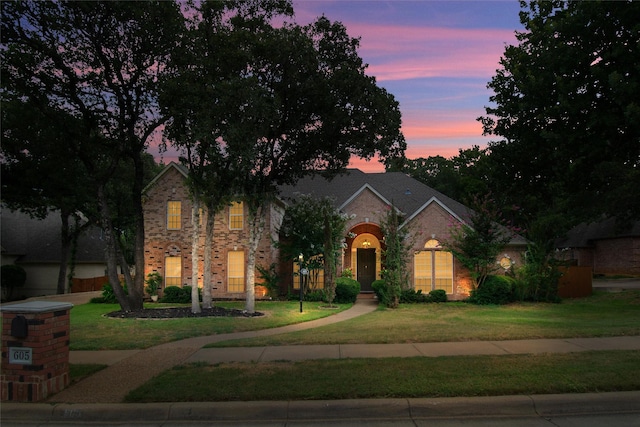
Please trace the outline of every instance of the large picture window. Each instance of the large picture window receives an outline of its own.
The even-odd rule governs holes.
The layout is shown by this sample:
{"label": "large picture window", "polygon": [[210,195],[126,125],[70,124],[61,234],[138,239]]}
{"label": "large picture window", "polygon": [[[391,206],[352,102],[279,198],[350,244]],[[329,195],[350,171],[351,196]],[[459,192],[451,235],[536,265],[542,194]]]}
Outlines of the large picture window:
{"label": "large picture window", "polygon": [[440,289],[444,290],[448,294],[453,293],[453,255],[449,252],[441,250],[440,244],[435,240],[429,240],[425,245],[425,249],[414,254],[414,287],[416,291],[420,290],[425,294],[433,290]]}
{"label": "large picture window", "polygon": [[243,202],[234,202],[229,209],[229,228],[233,230],[239,230],[243,229],[244,210],[243,206]]}
{"label": "large picture window", "polygon": [[181,257],[165,257],[165,276],[164,280],[165,286],[181,286],[182,281],[181,278],[182,268]]}
{"label": "large picture window", "polygon": [[244,292],[245,288],[245,272],[244,251],[230,251],[228,254],[227,282],[228,292]]}
{"label": "large picture window", "polygon": [[172,230],[177,230],[181,229],[181,201],[169,201],[167,205],[167,229]]}

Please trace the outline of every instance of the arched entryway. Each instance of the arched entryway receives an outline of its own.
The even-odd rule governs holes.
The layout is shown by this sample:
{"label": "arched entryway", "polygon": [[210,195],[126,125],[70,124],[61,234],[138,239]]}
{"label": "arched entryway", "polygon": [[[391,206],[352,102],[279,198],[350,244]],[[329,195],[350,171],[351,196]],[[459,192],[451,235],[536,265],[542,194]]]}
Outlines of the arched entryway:
{"label": "arched entryway", "polygon": [[361,284],[361,292],[367,293],[373,292],[372,284],[375,280],[380,279],[381,265],[383,244],[382,239],[382,234],[379,227],[374,224],[368,223],[355,226],[350,231],[352,238],[348,239],[344,263],[345,268],[350,268],[353,273],[353,277]]}

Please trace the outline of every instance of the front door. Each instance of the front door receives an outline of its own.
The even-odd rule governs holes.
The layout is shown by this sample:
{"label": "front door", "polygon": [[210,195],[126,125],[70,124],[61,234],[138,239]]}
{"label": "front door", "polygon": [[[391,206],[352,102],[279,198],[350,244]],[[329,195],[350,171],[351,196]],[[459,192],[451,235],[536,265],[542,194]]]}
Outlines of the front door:
{"label": "front door", "polygon": [[357,281],[360,283],[362,292],[372,292],[372,282],[376,280],[376,249],[371,249],[357,248]]}

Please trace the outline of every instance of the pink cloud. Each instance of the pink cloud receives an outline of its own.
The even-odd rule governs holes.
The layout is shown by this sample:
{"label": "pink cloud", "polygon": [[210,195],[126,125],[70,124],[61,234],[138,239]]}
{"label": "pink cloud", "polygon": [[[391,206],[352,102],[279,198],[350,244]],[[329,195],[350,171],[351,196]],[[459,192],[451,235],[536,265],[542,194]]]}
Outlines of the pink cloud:
{"label": "pink cloud", "polygon": [[380,81],[432,77],[474,77],[491,75],[497,67],[499,59],[503,52],[505,44],[515,44],[516,40],[513,30],[485,29],[460,29],[429,27],[411,27],[356,23],[348,25],[349,34],[361,36],[361,49],[360,54],[370,62],[368,74],[376,76]]}

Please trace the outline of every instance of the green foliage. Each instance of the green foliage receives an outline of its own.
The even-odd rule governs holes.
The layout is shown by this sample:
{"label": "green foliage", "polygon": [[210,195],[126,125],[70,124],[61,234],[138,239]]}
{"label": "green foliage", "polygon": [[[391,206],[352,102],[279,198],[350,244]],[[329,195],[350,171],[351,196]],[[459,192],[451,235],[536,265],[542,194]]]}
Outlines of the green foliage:
{"label": "green foliage", "polygon": [[483,305],[499,305],[506,304],[513,301],[513,292],[515,283],[515,279],[507,276],[488,276],[482,286],[471,291],[470,296],[467,301],[474,304]]}
{"label": "green foliage", "polygon": [[350,278],[350,279],[353,278],[353,272],[351,268],[344,268],[341,273],[341,277]]}
{"label": "green foliage", "polygon": [[387,307],[396,307],[399,302],[400,289],[397,290],[398,294],[397,298],[395,302],[395,306],[393,304],[396,297],[392,294],[389,293],[389,288],[386,281],[381,279],[382,280],[375,280],[372,284],[372,288],[376,295],[379,303]]}
{"label": "green foliage", "polygon": [[154,272],[148,274],[145,281],[146,285],[145,290],[148,294],[152,296],[157,295],[162,283],[162,275],[158,272],[154,271]]}
{"label": "green foliage", "polygon": [[455,257],[469,270],[474,283],[474,288],[480,288],[486,279],[496,268],[496,260],[498,255],[512,238],[513,231],[501,225],[502,215],[488,195],[482,198],[475,198],[471,206],[475,209],[469,214],[468,223],[455,222],[449,229],[450,236],[442,244],[444,248],[452,252]]}
{"label": "green foliage", "polygon": [[410,231],[406,226],[401,228],[402,220],[402,216],[393,204],[387,207],[386,215],[380,221],[380,226],[385,239],[386,248],[383,252],[384,260],[384,268],[381,275],[386,289],[382,292],[384,295],[384,300],[379,300],[390,308],[397,307],[403,289],[410,289],[410,274],[407,266],[410,265],[410,253],[411,243],[409,239]]}
{"label": "green foliage", "polygon": [[471,149],[460,149],[458,155],[450,158],[445,158],[441,156],[434,156],[426,158],[407,159],[398,169],[386,169],[390,171],[400,171],[456,200],[464,200],[470,194],[482,194],[487,193],[488,189],[486,178],[490,172],[487,165],[488,151],[474,145]]}
{"label": "green foliage", "polygon": [[280,287],[280,278],[277,272],[277,267],[275,263],[273,263],[267,268],[261,265],[256,265],[256,268],[258,271],[262,280],[262,285],[266,287],[270,297],[277,297]]}
{"label": "green foliage", "polygon": [[[175,286],[169,286],[164,289],[162,299],[161,297],[160,302],[167,303],[191,303],[191,286],[185,286],[181,287]],[[199,295],[200,293],[200,287],[199,289]]]}
{"label": "green foliage", "polygon": [[346,277],[340,277],[336,279],[335,302],[341,304],[351,303],[355,303],[361,289],[360,283],[354,279]]}
{"label": "green foliage", "polygon": [[504,198],[503,206],[519,205],[518,222],[527,225],[540,216],[554,215],[564,219],[551,230],[558,236],[569,227],[588,219],[615,216],[619,219],[637,218],[640,213],[640,158],[639,154],[640,126],[640,75],[637,71],[640,48],[639,39],[640,3],[630,1],[618,2],[596,1],[545,1],[522,2],[520,17],[524,30],[518,33],[516,45],[507,46],[500,61],[501,67],[487,86],[495,93],[490,99],[491,107],[486,107],[487,116],[481,118],[485,134],[499,136],[488,145],[494,167],[489,179],[496,187],[492,191]]}
{"label": "green foliage", "polygon": [[[102,297],[92,298],[90,302],[98,304],[117,304],[118,302],[114,292],[111,284],[107,283],[108,284],[103,285],[102,292]],[[126,284],[122,283],[121,285],[126,296],[128,293],[128,289]]]}
{"label": "green foliage", "polygon": [[417,291],[413,289],[407,289],[402,291],[400,298],[400,303],[435,303],[446,302],[447,298],[446,291],[440,289],[431,291],[427,294],[423,294],[421,290]]}
{"label": "green foliage", "polygon": [[[348,217],[337,210],[333,205],[332,199],[326,197],[318,199],[308,195],[299,195],[287,208],[285,217],[279,231],[284,238],[283,243],[279,244],[284,258],[295,259],[302,253],[304,261],[304,266],[312,271],[318,269],[324,269],[324,288],[327,302],[331,303],[335,295],[335,279],[337,268],[337,263],[342,253],[342,249]],[[311,279],[311,284],[316,283]]]}
{"label": "green foliage", "polygon": [[436,289],[429,292],[429,294],[431,301],[432,302],[436,303],[447,302],[447,295],[445,290],[440,289]]}
{"label": "green foliage", "polygon": [[555,302],[559,302],[558,291],[558,281],[561,275],[557,267],[558,264],[549,251],[544,249],[543,245],[530,244],[526,253],[524,265],[516,270],[516,277],[517,279],[514,291],[516,299],[522,301],[532,301]]}
{"label": "green foliage", "polygon": [[25,285],[27,277],[26,271],[21,266],[13,264],[8,264],[0,266],[0,276],[2,292],[2,296],[4,300],[10,299],[15,288],[20,288]]}

